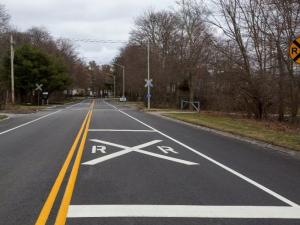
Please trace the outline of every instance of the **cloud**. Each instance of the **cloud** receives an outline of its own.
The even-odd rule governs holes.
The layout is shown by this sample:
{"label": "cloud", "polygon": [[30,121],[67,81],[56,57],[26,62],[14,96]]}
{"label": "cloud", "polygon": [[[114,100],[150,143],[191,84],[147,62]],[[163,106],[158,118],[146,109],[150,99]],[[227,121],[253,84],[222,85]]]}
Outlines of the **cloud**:
{"label": "cloud", "polygon": [[[92,0],[88,1],[78,0],[28,0],[24,1],[18,0],[2,0],[2,2],[7,8],[12,17],[12,24],[22,31],[24,31],[34,26],[38,26],[46,27],[54,37],[63,37],[73,39],[89,39],[112,40],[128,40],[128,36],[135,18],[141,14],[147,9],[151,7],[157,9],[167,8],[174,5],[174,0],[111,0],[107,1],[101,0]],[[118,53],[121,44],[103,44],[102,47],[99,43],[91,44],[78,43],[78,52],[83,56],[89,58],[89,60],[94,59],[106,63],[110,62]]]}

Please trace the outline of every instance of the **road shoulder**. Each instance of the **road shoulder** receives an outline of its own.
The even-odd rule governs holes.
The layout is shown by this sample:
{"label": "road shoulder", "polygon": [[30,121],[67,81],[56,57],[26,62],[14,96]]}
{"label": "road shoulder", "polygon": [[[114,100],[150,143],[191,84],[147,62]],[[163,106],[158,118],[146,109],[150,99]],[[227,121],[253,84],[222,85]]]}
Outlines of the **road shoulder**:
{"label": "road shoulder", "polygon": [[183,121],[179,119],[169,117],[163,114],[163,112],[157,112],[159,111],[151,112],[147,112],[146,110],[146,113],[171,121],[182,124],[199,129],[219,135],[245,142],[262,147],[264,149],[269,150],[278,151],[282,153],[287,154],[300,159],[300,153],[299,151],[276,145],[259,140],[253,138],[247,137],[240,135],[227,132],[212,128],[207,127],[189,122]]}
{"label": "road shoulder", "polygon": [[4,114],[0,114],[0,121],[8,119],[8,116]]}

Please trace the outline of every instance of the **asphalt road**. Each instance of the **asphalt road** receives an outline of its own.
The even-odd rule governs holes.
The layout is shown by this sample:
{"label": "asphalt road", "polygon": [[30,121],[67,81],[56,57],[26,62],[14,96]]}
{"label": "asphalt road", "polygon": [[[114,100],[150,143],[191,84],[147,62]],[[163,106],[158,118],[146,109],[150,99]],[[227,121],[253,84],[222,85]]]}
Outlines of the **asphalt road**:
{"label": "asphalt road", "polygon": [[231,225],[264,224],[269,225],[300,224],[300,160],[287,154],[262,148],[258,146],[205,131],[138,111],[120,104],[97,99],[84,101],[78,104],[51,109],[33,114],[20,116],[0,122],[0,224],[10,225],[37,224],[60,224],[83,225],[87,224],[120,225],[163,225],[170,224],[174,225],[225,224]]}

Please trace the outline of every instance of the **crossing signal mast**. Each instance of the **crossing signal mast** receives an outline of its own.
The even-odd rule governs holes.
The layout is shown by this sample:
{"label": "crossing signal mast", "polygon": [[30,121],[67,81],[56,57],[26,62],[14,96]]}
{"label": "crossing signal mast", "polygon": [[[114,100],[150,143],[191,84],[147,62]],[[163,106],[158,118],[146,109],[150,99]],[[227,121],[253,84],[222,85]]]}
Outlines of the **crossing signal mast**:
{"label": "crossing signal mast", "polygon": [[150,42],[148,39],[147,54],[148,70],[147,69],[148,73],[148,79],[146,83],[147,85],[147,102],[148,100],[147,107],[149,111],[150,108],[150,102],[151,98],[150,87],[153,87],[152,82],[152,78],[150,81]]}
{"label": "crossing signal mast", "polygon": [[151,87],[153,87],[153,83],[152,85],[153,80],[151,79],[150,78],[150,42],[148,39],[147,48],[147,69],[148,73],[147,74],[147,79],[145,79],[145,86],[147,89],[147,109],[149,110],[151,106]]}

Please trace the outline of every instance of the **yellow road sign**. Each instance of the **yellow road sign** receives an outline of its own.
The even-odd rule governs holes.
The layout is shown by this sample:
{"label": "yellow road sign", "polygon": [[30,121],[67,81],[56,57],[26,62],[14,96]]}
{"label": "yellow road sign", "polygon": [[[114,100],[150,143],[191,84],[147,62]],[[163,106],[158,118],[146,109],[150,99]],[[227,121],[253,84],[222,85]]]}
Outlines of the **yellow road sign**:
{"label": "yellow road sign", "polygon": [[297,36],[296,39],[294,39],[290,45],[289,50],[289,54],[291,59],[295,62],[299,64],[300,64],[300,36]]}

